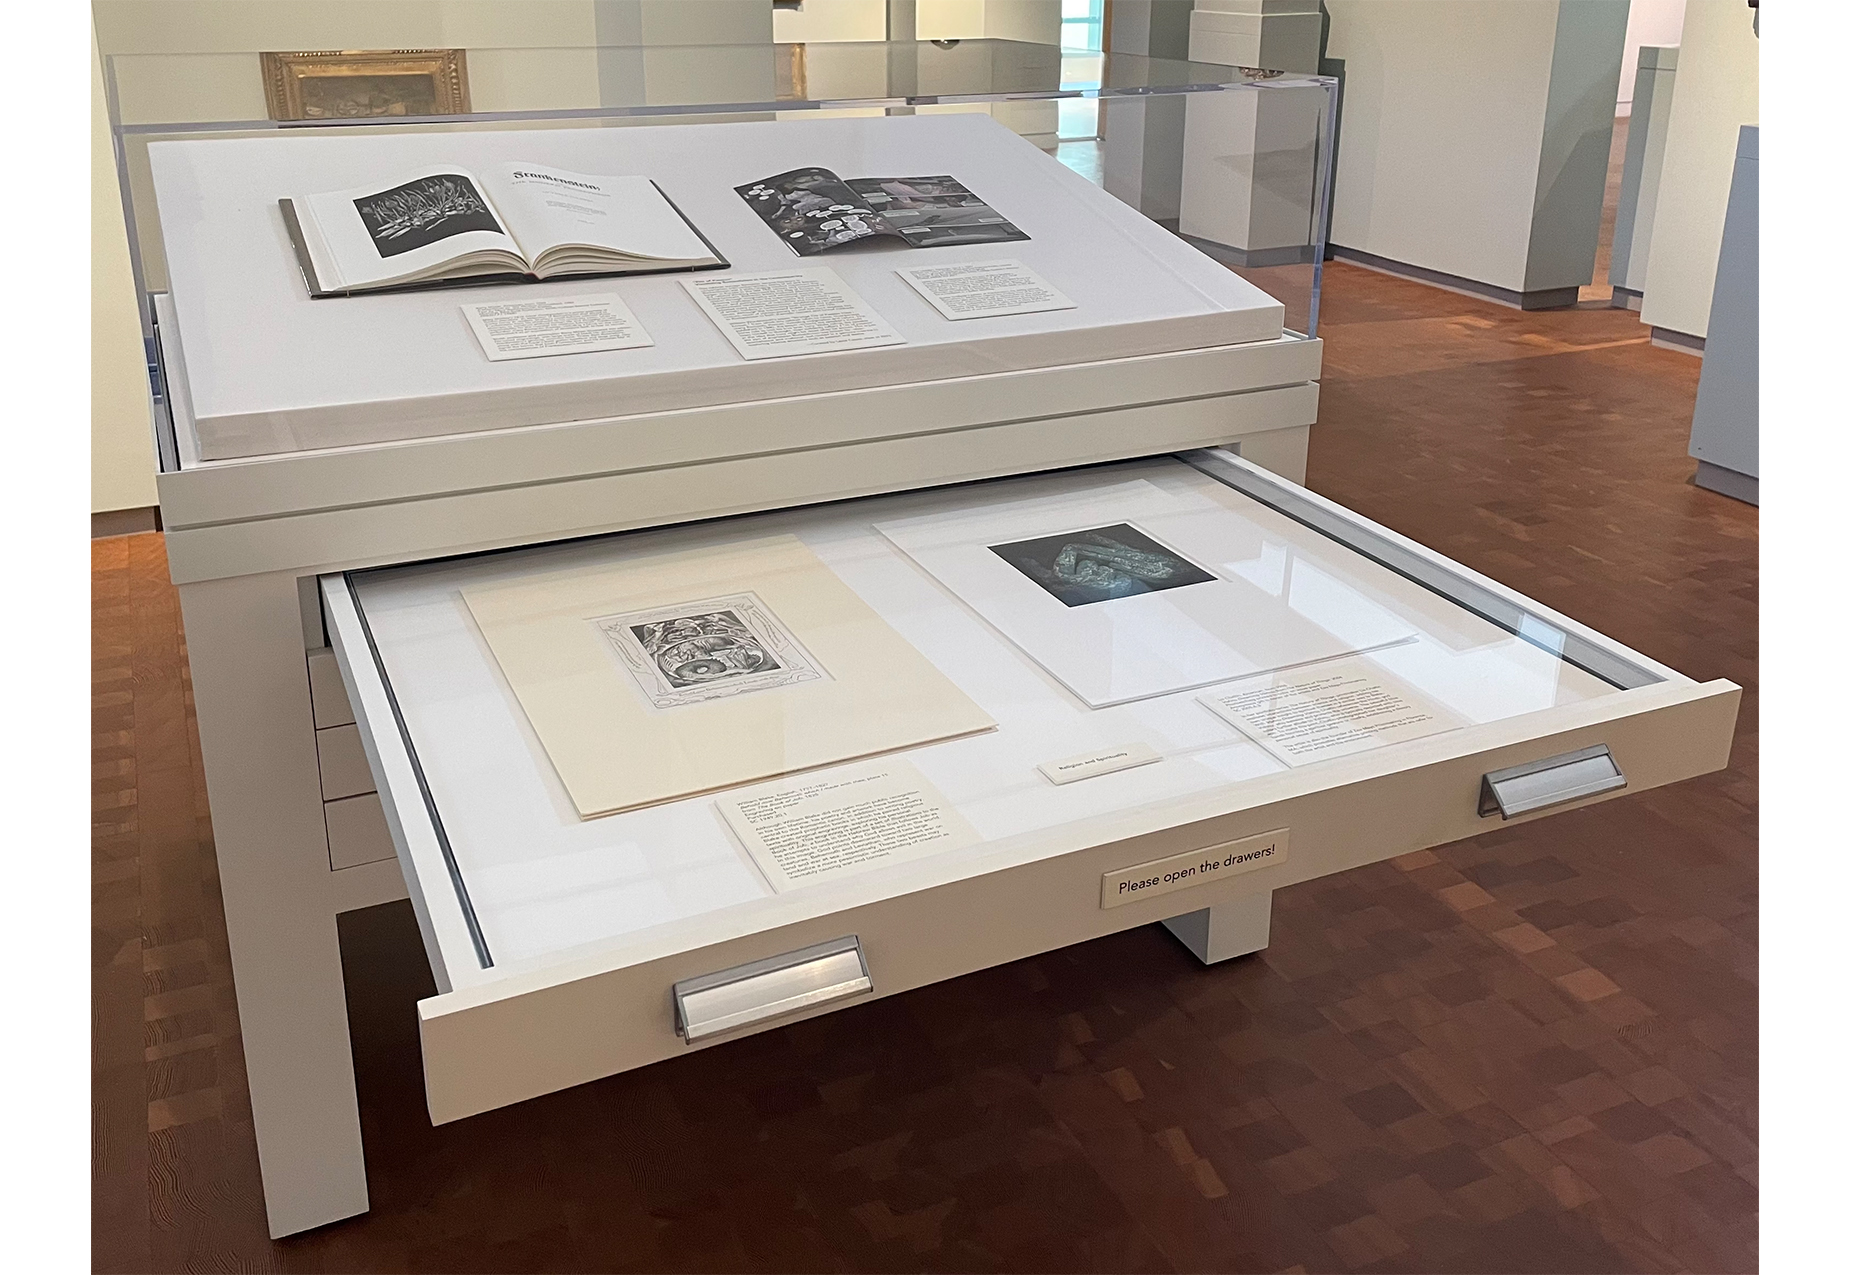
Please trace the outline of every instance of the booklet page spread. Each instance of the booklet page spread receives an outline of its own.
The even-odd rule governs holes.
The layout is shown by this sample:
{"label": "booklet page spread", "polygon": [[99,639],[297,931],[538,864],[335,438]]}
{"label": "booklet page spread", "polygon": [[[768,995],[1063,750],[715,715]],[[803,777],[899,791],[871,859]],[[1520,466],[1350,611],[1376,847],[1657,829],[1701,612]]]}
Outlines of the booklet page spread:
{"label": "booklet page spread", "polygon": [[887,237],[916,247],[1023,240],[1030,237],[956,179],[947,175],[843,180],[827,168],[805,167],[734,188],[750,207],[795,252],[804,257],[847,245]]}

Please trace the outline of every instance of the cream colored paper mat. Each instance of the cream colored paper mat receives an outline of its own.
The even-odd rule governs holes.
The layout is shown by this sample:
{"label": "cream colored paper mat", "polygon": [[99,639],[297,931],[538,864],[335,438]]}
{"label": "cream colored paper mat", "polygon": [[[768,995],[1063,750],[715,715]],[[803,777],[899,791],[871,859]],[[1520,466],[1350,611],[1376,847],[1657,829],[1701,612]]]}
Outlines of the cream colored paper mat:
{"label": "cream colored paper mat", "polygon": [[582,818],[591,817],[995,728],[995,722],[897,633],[795,537],[782,536],[737,545],[647,557],[618,566],[581,569],[516,583],[465,589],[463,597]]}

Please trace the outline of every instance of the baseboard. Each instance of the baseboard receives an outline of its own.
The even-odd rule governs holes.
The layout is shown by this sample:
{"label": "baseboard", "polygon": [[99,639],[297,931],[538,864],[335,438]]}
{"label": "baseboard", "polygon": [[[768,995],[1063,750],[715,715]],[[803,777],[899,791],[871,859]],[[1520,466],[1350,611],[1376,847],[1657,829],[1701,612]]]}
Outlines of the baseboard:
{"label": "baseboard", "polygon": [[92,512],[92,539],[157,531],[162,529],[158,506]]}
{"label": "baseboard", "polygon": [[1650,329],[1651,342],[1654,346],[1702,357],[1705,351],[1706,343],[1705,338],[1679,332],[1669,329],[1655,326]]}
{"label": "baseboard", "polygon": [[1524,291],[1513,290],[1423,267],[1393,260],[1360,250],[1331,244],[1330,256],[1366,268],[1525,311],[1574,308],[1579,302],[1579,287],[1570,287]]}
{"label": "baseboard", "polygon": [[1703,461],[1698,461],[1696,473],[1689,479],[1692,484],[1758,507],[1758,478]]}

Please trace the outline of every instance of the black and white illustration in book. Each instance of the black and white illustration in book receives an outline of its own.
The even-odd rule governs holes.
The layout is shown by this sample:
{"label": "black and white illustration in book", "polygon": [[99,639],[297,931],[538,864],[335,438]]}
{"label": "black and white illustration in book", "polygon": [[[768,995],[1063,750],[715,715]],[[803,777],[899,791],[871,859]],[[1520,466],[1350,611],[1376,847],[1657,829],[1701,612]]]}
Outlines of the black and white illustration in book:
{"label": "black and white illustration in book", "polygon": [[390,258],[469,231],[505,232],[471,179],[461,174],[433,174],[352,201],[381,258]]}
{"label": "black and white illustration in book", "polygon": [[892,233],[860,198],[829,170],[818,168],[801,168],[736,189],[757,214],[799,255],[811,255],[833,248]]}
{"label": "black and white illustration in book", "polygon": [[605,637],[648,702],[658,710],[827,679],[828,675],[783,622],[753,593],[741,593],[636,612],[599,617],[591,621]]}
{"label": "black and white illustration in book", "polygon": [[936,246],[948,244],[1023,240],[1029,237],[956,179],[946,174],[920,177],[852,179],[847,183],[876,214],[914,246]]}
{"label": "black and white illustration in book", "polygon": [[987,547],[1069,608],[1209,582],[1218,578],[1126,522]]}
{"label": "black and white illustration in book", "polygon": [[1030,238],[955,178],[945,175],[920,177],[843,179],[826,168],[808,167],[788,171],[735,189],[759,217],[794,251],[803,257],[850,245],[885,239],[916,247],[1026,239]]}

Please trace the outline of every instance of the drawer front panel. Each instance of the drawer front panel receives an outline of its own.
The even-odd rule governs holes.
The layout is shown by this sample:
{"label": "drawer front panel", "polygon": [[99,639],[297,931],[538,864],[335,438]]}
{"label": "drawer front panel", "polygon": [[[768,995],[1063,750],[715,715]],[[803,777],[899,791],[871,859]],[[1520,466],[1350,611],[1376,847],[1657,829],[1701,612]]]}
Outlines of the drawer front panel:
{"label": "drawer front panel", "polygon": [[358,724],[350,724],[316,731],[323,801],[332,802],[377,790],[374,779],[367,761]]}
{"label": "drawer front panel", "polygon": [[375,792],[324,803],[324,808],[329,842],[330,868],[337,871],[395,858],[396,852],[379,796]]}
{"label": "drawer front panel", "polygon": [[351,724],[354,718],[339,671],[336,657],[330,649],[322,648],[308,653],[309,679],[315,726],[319,730]]}
{"label": "drawer front panel", "polygon": [[[1484,773],[1599,744],[1608,746],[1635,791],[1679,781],[1726,766],[1740,691],[1726,682],[1706,686],[1658,688],[1657,706],[1479,752],[1247,809],[1227,816],[975,877],[712,946],[573,978],[571,968],[469,988],[420,1004],[427,1095],[433,1122],[458,1119],[678,1055],[690,1047],[676,1033],[670,990],[675,983],[854,933],[862,939],[875,997],[898,993],[983,968],[1469,836],[1501,824],[1477,813]],[[1100,877],[1119,869],[1276,830],[1289,829],[1290,857],[1272,867],[1108,909],[1100,907]],[[826,1007],[747,1030],[762,1030],[831,1010]],[[1610,799],[1608,792],[1559,809]]]}

